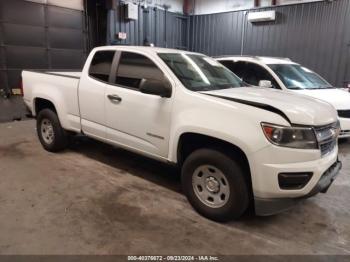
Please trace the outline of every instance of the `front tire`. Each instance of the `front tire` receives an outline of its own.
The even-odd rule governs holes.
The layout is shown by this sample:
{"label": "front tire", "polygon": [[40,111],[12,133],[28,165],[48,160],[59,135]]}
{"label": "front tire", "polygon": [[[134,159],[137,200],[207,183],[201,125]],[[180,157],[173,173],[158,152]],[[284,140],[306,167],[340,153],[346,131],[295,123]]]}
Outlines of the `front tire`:
{"label": "front tire", "polygon": [[50,152],[58,152],[63,150],[67,147],[68,143],[68,136],[66,131],[62,128],[56,113],[50,109],[45,109],[40,111],[37,117],[37,131],[39,139],[44,149]]}
{"label": "front tire", "polygon": [[237,162],[226,154],[220,151],[212,149],[199,149],[190,154],[185,161],[182,170],[182,181],[183,189],[189,201],[196,211],[209,219],[221,222],[227,221],[241,217],[248,207],[250,198],[247,184],[243,170]]}

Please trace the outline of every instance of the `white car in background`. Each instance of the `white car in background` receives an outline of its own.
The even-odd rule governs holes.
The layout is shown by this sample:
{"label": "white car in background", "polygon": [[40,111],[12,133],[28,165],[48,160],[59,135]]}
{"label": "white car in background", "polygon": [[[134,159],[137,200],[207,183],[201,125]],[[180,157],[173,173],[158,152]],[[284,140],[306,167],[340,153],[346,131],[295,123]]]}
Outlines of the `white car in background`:
{"label": "white car in background", "polygon": [[287,58],[259,57],[255,56],[228,56],[226,57],[215,58],[220,62],[241,78],[245,82],[251,85],[285,90],[302,94],[325,101],[333,105],[337,109],[341,127],[341,131],[340,138],[350,137],[350,93],[334,87],[319,75],[312,71],[294,62]]}

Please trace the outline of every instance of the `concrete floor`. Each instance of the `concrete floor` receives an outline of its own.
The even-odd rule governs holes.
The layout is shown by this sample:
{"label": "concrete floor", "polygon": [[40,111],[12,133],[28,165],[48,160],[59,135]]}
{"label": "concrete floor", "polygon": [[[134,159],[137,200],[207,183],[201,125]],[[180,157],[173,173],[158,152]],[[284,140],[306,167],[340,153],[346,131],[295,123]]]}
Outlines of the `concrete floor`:
{"label": "concrete floor", "polygon": [[321,194],[305,201],[286,213],[270,217],[247,216],[238,221],[222,224],[209,221],[195,213],[181,193],[179,176],[174,169],[145,158],[87,139],[80,139],[75,142],[71,149],[59,154],[50,154],[43,150],[36,137],[34,120],[0,125],[0,254],[188,254],[350,254],[350,141],[344,141],[340,146],[341,156],[344,166],[342,172],[327,194]]}

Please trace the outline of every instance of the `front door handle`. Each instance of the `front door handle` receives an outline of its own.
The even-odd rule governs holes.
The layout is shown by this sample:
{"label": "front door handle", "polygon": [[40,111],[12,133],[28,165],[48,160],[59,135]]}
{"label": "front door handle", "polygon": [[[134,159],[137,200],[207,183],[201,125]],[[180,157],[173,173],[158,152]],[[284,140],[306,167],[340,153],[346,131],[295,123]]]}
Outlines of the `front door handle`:
{"label": "front door handle", "polygon": [[113,94],[114,95],[107,95],[108,99],[114,102],[121,102],[122,100],[122,98],[117,95]]}

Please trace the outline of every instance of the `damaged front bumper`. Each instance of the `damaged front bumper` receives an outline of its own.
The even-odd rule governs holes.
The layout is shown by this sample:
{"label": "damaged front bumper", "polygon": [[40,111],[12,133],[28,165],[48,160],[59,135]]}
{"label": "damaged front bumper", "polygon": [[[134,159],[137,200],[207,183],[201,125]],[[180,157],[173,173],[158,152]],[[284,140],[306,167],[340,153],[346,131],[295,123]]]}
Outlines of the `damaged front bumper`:
{"label": "damaged front bumper", "polygon": [[255,207],[255,211],[256,215],[263,216],[267,216],[279,213],[284,211],[290,208],[302,200],[313,196],[319,193],[326,193],[333,182],[339,173],[342,167],[342,163],[340,161],[336,161],[326,172],[325,171],[318,182],[310,192],[306,195],[301,197],[295,198],[274,198],[268,199],[255,197],[254,199]]}

